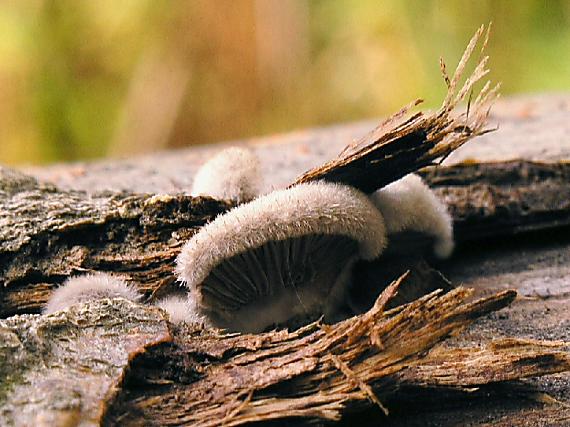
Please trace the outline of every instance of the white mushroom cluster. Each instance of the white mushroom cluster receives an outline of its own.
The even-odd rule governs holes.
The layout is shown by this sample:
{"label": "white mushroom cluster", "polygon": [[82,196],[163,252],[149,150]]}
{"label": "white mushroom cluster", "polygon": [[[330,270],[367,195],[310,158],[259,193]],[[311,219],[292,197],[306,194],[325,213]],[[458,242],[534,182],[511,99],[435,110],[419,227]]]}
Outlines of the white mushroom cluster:
{"label": "white mushroom cluster", "polygon": [[[277,325],[290,324],[293,319],[312,319],[321,315],[334,320],[336,311],[346,298],[354,264],[358,259],[371,260],[377,258],[404,233],[418,233],[431,240],[434,255],[443,258],[449,256],[453,248],[452,222],[445,206],[417,175],[409,175],[369,196],[347,185],[322,182],[302,184],[260,196],[259,162],[251,152],[243,149],[231,148],[220,153],[204,165],[195,178],[193,193],[231,200],[241,204],[201,228],[183,247],[177,260],[176,271],[178,278],[187,289],[187,297],[170,297],[155,304],[169,313],[171,322],[199,322],[234,331],[257,332]],[[120,296],[135,300],[139,299],[133,289],[115,279],[104,280],[102,276],[87,276],[70,280],[55,292],[46,308],[47,313],[77,302],[102,296]]]}
{"label": "white mushroom cluster", "polygon": [[180,280],[187,286],[199,309],[217,326],[233,330],[253,332],[261,331],[270,325],[283,323],[292,317],[317,312],[326,314],[335,306],[334,299],[341,296],[349,280],[351,265],[358,259],[373,259],[380,255],[387,242],[382,215],[366,195],[349,186],[319,182],[299,185],[289,189],[276,191],[239,206],[220,216],[205,226],[186,243],[177,259],[177,273]]}

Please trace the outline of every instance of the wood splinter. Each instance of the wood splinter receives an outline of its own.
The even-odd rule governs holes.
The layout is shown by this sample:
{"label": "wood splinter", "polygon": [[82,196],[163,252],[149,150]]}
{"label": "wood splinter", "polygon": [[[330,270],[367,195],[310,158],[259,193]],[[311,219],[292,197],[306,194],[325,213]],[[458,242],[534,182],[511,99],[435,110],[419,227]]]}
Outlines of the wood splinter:
{"label": "wood splinter", "polygon": [[[443,387],[460,390],[532,376],[570,371],[570,354],[564,350],[569,344],[511,339],[493,341],[479,347],[435,346],[449,337],[456,334],[480,317],[509,305],[516,297],[515,291],[506,291],[472,302],[473,290],[458,288],[444,294],[437,291],[395,309],[385,310],[385,305],[406,282],[403,277],[385,290],[372,309],[362,315],[331,325],[322,325],[317,322],[293,332],[282,330],[252,335],[246,334],[221,335],[213,331],[190,334],[183,328],[175,333],[173,345],[153,349],[133,364],[119,395],[104,418],[111,425],[136,425],[140,420],[151,419],[162,425],[184,423],[200,426],[215,426],[222,418],[228,427],[273,420],[337,421],[345,414],[379,403],[388,410],[385,400],[395,401],[402,387]],[[151,368],[153,364],[166,358],[171,362],[169,368],[162,371]],[[190,383],[177,379],[177,374],[187,378],[196,375]],[[164,387],[164,375],[171,379],[171,385]],[[140,393],[142,380],[145,391]]]}

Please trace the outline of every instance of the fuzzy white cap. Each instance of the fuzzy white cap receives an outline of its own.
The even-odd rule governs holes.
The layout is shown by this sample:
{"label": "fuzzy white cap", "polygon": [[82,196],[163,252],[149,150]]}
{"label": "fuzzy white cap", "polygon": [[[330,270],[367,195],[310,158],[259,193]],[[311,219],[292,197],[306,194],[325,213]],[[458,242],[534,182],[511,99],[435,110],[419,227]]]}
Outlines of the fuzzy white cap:
{"label": "fuzzy white cap", "polygon": [[219,216],[213,221],[200,229],[183,247],[178,257],[176,270],[179,277],[191,290],[203,282],[213,268],[225,259],[261,246],[269,241],[278,241],[311,234],[338,235],[351,238],[359,243],[360,258],[373,259],[380,255],[387,243],[384,222],[382,216],[365,194],[349,186],[323,182],[316,182],[298,185],[288,189],[276,191],[239,206]]}
{"label": "fuzzy white cap", "polygon": [[230,200],[240,203],[246,202],[252,200],[259,194],[261,182],[260,168],[258,158],[248,149],[236,147],[232,147],[222,151],[209,160],[200,168],[195,177],[191,194],[195,196],[206,195],[217,199]]}
{"label": "fuzzy white cap", "polygon": [[99,272],[99,273],[88,274],[69,278],[59,287],[52,294],[43,311],[44,314],[49,314],[66,308],[75,304],[105,298],[112,298],[121,297],[135,302],[140,300],[141,296],[137,290],[120,278],[106,273]]}
{"label": "fuzzy white cap", "polygon": [[170,296],[157,301],[154,305],[164,310],[168,313],[171,322],[176,324],[181,323],[188,323],[207,324],[206,319],[198,313],[194,300],[185,297],[177,296]]}
{"label": "fuzzy white cap", "polygon": [[433,251],[437,257],[446,258],[452,253],[454,245],[453,238],[453,223],[446,206],[422,180],[419,176],[411,174],[377,191],[371,195],[371,199],[383,215],[388,234],[404,231],[414,231],[423,233],[435,239]]}

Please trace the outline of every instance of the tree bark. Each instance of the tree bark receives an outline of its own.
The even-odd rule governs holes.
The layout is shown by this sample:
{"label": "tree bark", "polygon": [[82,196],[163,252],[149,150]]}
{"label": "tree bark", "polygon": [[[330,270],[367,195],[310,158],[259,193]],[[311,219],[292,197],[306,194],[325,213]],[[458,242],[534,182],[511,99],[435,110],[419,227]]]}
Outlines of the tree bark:
{"label": "tree bark", "polygon": [[90,305],[78,305],[50,316],[15,316],[0,322],[0,424],[4,426],[44,426],[99,425],[105,410],[105,404],[116,395],[126,368],[133,359],[147,348],[172,339],[167,324],[159,310],[117,299],[112,301],[102,300]]}
{"label": "tree bark", "polygon": [[0,219],[2,223],[0,230],[0,281],[3,285],[0,300],[0,315],[4,317],[18,313],[38,312],[46,301],[52,288],[61,283],[70,275],[92,271],[109,271],[124,274],[149,296],[174,283],[173,264],[180,247],[197,228],[229,208],[228,203],[207,198],[194,198],[187,196],[155,196],[148,194],[108,192],[93,194],[77,191],[61,191],[50,185],[44,185],[31,178],[6,169],[0,169]]}

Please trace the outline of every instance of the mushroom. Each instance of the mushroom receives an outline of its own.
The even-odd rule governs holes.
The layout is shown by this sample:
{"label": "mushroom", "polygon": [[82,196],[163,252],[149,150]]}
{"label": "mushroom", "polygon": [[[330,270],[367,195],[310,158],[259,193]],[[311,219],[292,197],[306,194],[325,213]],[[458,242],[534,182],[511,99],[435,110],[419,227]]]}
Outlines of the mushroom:
{"label": "mushroom", "polygon": [[232,147],[222,151],[206,162],[197,173],[195,177],[191,194],[196,196],[205,195],[218,199],[229,200],[239,203],[250,201],[258,195],[261,182],[258,158],[248,149],[236,147]]}
{"label": "mushroom", "polygon": [[312,317],[331,314],[342,299],[350,279],[351,268],[357,259],[372,259],[378,257],[387,243],[383,218],[367,196],[354,188],[338,184],[318,182],[294,186],[288,189],[276,191],[234,208],[203,227],[185,244],[178,257],[176,270],[179,278],[187,287],[198,312],[208,318],[213,325],[231,330],[246,332],[257,332],[276,324],[283,324],[295,318]]}
{"label": "mushroom", "polygon": [[204,317],[199,315],[191,299],[181,296],[168,296],[156,302],[154,305],[166,311],[169,316],[170,322],[175,324],[182,323],[195,323],[205,325],[207,325],[207,321]]}
{"label": "mushroom", "polygon": [[418,175],[410,174],[399,180],[390,184],[370,195],[372,201],[383,215],[389,240],[389,250],[407,252],[414,250],[413,246],[421,246],[421,240],[427,240],[431,244],[435,255],[439,258],[448,258],[452,252],[454,247],[453,236],[453,223],[446,206],[422,180]]}
{"label": "mushroom", "polygon": [[69,278],[59,287],[52,293],[43,311],[44,314],[49,314],[66,308],[75,304],[103,298],[112,298],[121,297],[135,302],[140,300],[141,296],[135,288],[128,284],[122,278],[105,273],[93,273]]}

